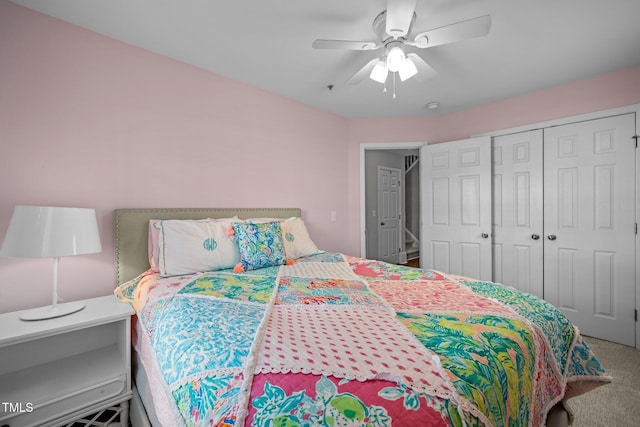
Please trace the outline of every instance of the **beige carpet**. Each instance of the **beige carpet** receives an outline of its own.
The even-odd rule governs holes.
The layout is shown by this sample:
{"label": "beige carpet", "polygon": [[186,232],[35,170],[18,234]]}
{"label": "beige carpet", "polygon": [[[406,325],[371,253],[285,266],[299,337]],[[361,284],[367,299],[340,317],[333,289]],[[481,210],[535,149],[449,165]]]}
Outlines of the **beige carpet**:
{"label": "beige carpet", "polygon": [[573,427],[635,427],[640,426],[640,351],[633,348],[585,336],[585,339],[609,375],[613,377],[613,383],[598,388],[581,396],[576,397],[568,401],[575,414]]}

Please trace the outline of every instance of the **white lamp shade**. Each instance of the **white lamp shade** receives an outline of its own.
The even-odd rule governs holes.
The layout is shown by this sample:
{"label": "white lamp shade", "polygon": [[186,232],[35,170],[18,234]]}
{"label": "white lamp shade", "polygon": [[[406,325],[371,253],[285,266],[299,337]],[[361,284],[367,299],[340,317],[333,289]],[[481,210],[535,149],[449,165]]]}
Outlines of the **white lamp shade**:
{"label": "white lamp shade", "polygon": [[402,82],[414,76],[418,71],[416,66],[410,57],[407,57],[398,71],[399,76]]}
{"label": "white lamp shade", "polygon": [[375,65],[370,74],[370,78],[375,81],[381,83],[385,83],[388,75],[388,70],[386,62],[380,59]]}
{"label": "white lamp shade", "polygon": [[16,205],[0,252],[0,256],[9,257],[57,257],[96,253],[102,251],[96,217],[95,209],[59,207],[21,206]]}

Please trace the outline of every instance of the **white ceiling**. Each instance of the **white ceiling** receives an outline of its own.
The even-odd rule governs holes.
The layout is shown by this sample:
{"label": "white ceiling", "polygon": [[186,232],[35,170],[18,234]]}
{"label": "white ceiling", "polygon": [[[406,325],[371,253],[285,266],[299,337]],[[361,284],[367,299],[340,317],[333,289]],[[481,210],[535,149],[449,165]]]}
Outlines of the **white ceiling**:
{"label": "white ceiling", "polygon": [[[382,92],[382,85],[367,79],[358,85],[347,85],[348,78],[381,52],[316,50],[310,48],[314,39],[377,40],[372,28],[373,19],[386,8],[386,0],[39,0],[11,0],[16,3],[123,41],[346,117],[410,116],[448,113],[640,64],[640,0],[418,0],[412,34],[485,14],[491,14],[492,26],[488,36],[422,50],[407,48],[420,54],[439,74],[423,84],[411,79],[396,85],[396,99],[391,98],[391,86],[386,94]],[[427,110],[424,105],[434,100],[442,104],[438,111]]]}

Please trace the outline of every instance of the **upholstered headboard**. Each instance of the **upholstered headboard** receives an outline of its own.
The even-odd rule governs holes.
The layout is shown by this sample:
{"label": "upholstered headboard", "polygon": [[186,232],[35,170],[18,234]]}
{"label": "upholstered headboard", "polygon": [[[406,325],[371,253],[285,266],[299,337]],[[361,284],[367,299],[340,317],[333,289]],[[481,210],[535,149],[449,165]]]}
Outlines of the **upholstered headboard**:
{"label": "upholstered headboard", "polygon": [[236,216],[242,219],[262,217],[275,218],[301,217],[301,208],[206,208],[202,209],[160,208],[158,209],[115,209],[113,220],[116,269],[116,285],[121,284],[137,276],[149,268],[148,251],[148,223],[150,219],[187,219],[226,218]]}

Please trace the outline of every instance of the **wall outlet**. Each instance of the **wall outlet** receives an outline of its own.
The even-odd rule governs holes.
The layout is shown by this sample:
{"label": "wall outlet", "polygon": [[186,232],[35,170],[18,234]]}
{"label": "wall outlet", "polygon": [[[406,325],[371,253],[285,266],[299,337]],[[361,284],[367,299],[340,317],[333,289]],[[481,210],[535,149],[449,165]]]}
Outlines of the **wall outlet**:
{"label": "wall outlet", "polygon": [[337,221],[337,212],[335,211],[331,211],[331,216],[330,214],[331,220],[332,221],[334,222]]}

